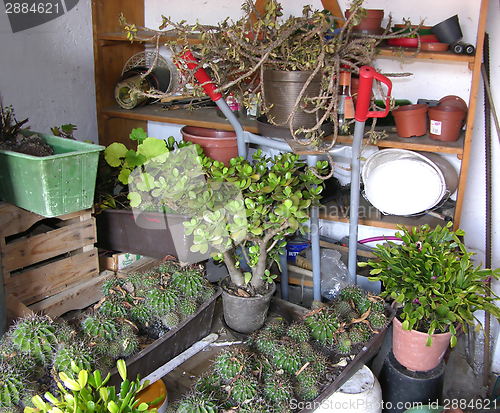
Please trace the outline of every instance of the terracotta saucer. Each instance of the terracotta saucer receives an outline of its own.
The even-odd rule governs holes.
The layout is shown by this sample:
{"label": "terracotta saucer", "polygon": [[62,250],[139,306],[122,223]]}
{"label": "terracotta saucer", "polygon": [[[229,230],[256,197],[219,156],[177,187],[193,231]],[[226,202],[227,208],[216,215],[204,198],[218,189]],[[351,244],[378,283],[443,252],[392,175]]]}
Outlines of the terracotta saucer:
{"label": "terracotta saucer", "polygon": [[448,50],[449,48],[449,44],[445,43],[439,43],[427,42],[425,43],[421,43],[421,49],[422,51],[426,51],[443,52]]}

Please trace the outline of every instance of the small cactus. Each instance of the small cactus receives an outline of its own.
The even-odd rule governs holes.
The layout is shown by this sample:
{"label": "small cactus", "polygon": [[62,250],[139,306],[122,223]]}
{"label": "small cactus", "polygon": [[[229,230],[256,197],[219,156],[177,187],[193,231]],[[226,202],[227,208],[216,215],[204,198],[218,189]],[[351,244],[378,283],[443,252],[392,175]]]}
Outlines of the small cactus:
{"label": "small cactus", "polygon": [[327,345],[333,341],[335,333],[339,327],[339,321],[336,315],[333,312],[323,311],[306,317],[305,322],[311,330],[311,337],[323,344]]}
{"label": "small cactus", "polygon": [[6,363],[0,363],[0,411],[4,412],[4,409],[10,408],[19,405],[23,396],[24,389],[27,383],[25,377],[19,372],[14,370],[11,366]]}
{"label": "small cactus", "polygon": [[259,330],[253,334],[252,343],[255,348],[262,353],[269,356],[273,354],[276,349],[278,344],[276,339],[273,333],[269,331],[265,330]]}
{"label": "small cactus", "polygon": [[190,316],[197,312],[198,306],[196,299],[195,299],[191,297],[186,297],[180,300],[177,308],[180,313],[185,316]]}
{"label": "small cactus", "polygon": [[82,369],[93,371],[94,365],[94,361],[95,355],[90,348],[87,343],[75,340],[72,344],[60,344],[54,356],[53,367],[56,373],[63,372],[74,378],[74,373],[71,368],[71,362],[73,361]]}
{"label": "small cactus", "polygon": [[345,320],[351,312],[352,308],[348,301],[344,300],[338,300],[333,303],[333,309],[340,319],[341,319]]}
{"label": "small cactus", "polygon": [[51,363],[53,351],[57,344],[57,339],[55,334],[56,328],[52,320],[47,316],[32,315],[19,320],[15,325],[11,337],[14,348],[24,354],[31,356],[39,363],[43,365]]}
{"label": "small cactus", "polygon": [[215,404],[211,401],[209,397],[202,394],[191,393],[183,397],[183,399],[179,402],[176,413],[217,413],[218,410]]}
{"label": "small cactus", "polygon": [[130,320],[142,326],[147,327],[151,322],[154,316],[153,312],[150,306],[143,302],[139,302],[131,308],[129,312]]}
{"label": "small cactus", "polygon": [[243,404],[248,403],[256,397],[258,393],[258,384],[256,379],[250,376],[239,376],[231,383],[231,396],[234,401],[238,404]]}
{"label": "small cactus", "polygon": [[368,320],[372,328],[376,330],[384,327],[387,321],[387,317],[383,313],[377,312],[369,313]]}
{"label": "small cactus", "polygon": [[114,295],[113,294],[112,290],[116,288],[118,286],[122,286],[124,282],[124,280],[120,278],[116,277],[112,277],[104,282],[101,288],[104,297],[108,297],[112,295]]}
{"label": "small cactus", "polygon": [[129,357],[139,350],[139,342],[138,338],[132,329],[124,328],[121,332],[116,341],[119,345],[121,350],[120,357],[126,358]]}
{"label": "small cactus", "polygon": [[194,297],[198,296],[201,292],[204,285],[204,281],[203,274],[200,269],[196,268],[188,268],[186,269],[180,269],[174,272],[172,276],[172,281],[173,285],[181,291],[185,296],[190,297]]}
{"label": "small cactus", "polygon": [[173,310],[176,306],[178,302],[179,298],[177,293],[172,289],[154,288],[147,292],[146,297],[146,304],[152,311],[156,315],[161,318],[165,314]]}
{"label": "small cactus", "polygon": [[296,347],[287,343],[282,345],[278,346],[274,352],[272,360],[273,364],[279,369],[282,369],[291,374],[295,374],[302,366],[304,364],[299,352],[298,352]]}
{"label": "small cactus", "polygon": [[213,372],[209,372],[202,375],[195,384],[194,389],[197,393],[202,393],[208,395],[215,393],[220,391],[220,378]]}
{"label": "small cactus", "polygon": [[181,321],[181,316],[180,318],[179,314],[174,311],[171,311],[162,316],[160,320],[163,325],[167,328],[171,329],[178,325]]}
{"label": "small cactus", "polygon": [[94,312],[86,315],[84,319],[81,321],[81,325],[82,329],[90,338],[94,339],[98,337],[101,337],[108,341],[114,340],[118,336],[119,326],[112,318]]}
{"label": "small cactus", "polygon": [[114,294],[105,299],[100,306],[98,310],[100,314],[110,317],[118,318],[122,317],[126,317],[128,313],[128,308],[122,296],[118,296]]}
{"label": "small cactus", "polygon": [[279,374],[275,373],[268,378],[266,380],[263,387],[263,392],[264,396],[274,404],[275,404],[289,400],[293,397],[293,387],[289,376],[285,374]]}
{"label": "small cactus", "polygon": [[282,321],[278,320],[272,320],[265,325],[264,328],[265,331],[269,331],[276,339],[281,339],[281,337],[285,334],[286,328],[285,324]]}
{"label": "small cactus", "polygon": [[217,356],[214,362],[214,368],[224,382],[228,382],[238,375],[246,371],[248,362],[248,355],[244,350],[238,347],[222,350]]}
{"label": "small cactus", "polygon": [[297,391],[300,396],[306,401],[315,399],[319,394],[319,389],[317,384],[319,376],[314,370],[310,368],[306,368],[296,377],[298,382]]}
{"label": "small cactus", "polygon": [[358,323],[353,325],[349,331],[349,337],[352,343],[353,344],[357,344],[365,342],[371,337],[371,333],[368,327],[363,323]]}
{"label": "small cactus", "polygon": [[375,312],[384,312],[385,308],[385,302],[382,300],[376,300],[371,303],[371,310]]}
{"label": "small cactus", "polygon": [[310,333],[309,329],[304,323],[300,322],[293,322],[288,328],[286,332],[287,336],[298,342],[308,342],[310,338]]}
{"label": "small cactus", "polygon": [[351,347],[352,343],[348,333],[346,332],[342,332],[337,336],[336,351],[340,354],[349,354],[351,351]]}

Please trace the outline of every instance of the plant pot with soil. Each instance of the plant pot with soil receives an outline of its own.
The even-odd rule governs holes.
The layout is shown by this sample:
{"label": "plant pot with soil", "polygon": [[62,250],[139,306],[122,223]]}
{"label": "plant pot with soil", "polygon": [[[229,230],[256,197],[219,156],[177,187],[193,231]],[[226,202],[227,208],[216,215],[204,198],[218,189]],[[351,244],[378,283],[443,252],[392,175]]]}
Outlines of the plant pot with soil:
{"label": "plant pot with soil", "polygon": [[[449,333],[448,343],[452,348],[456,345],[458,332],[474,326],[482,326],[473,313],[477,310],[485,310],[496,318],[500,318],[500,309],[492,302],[499,297],[490,289],[490,278],[499,278],[500,270],[482,269],[471,261],[473,253],[469,252],[461,240],[464,234],[463,230],[451,231],[451,222],[444,227],[438,226],[432,230],[428,225],[410,228],[402,226],[396,236],[401,239],[401,243],[390,241],[385,245],[377,245],[373,253],[379,258],[359,265],[372,267],[370,280],[383,282],[384,290],[381,296],[390,297],[399,308],[397,316],[403,330],[401,334],[396,333],[393,337],[393,349],[397,360],[406,368],[428,370],[438,365],[444,354],[443,350],[433,351],[438,357],[433,361],[425,360],[425,364],[404,364],[409,358],[405,356],[397,356],[406,348],[395,340],[414,330],[426,334],[425,347],[434,350],[434,333]],[[424,354],[419,361],[427,359],[428,355]]]}

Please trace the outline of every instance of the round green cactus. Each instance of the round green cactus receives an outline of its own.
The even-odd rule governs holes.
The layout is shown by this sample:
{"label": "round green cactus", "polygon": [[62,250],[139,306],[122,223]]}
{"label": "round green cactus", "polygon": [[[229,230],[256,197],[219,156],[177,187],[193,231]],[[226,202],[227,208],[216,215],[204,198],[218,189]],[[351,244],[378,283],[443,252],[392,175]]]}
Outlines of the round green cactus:
{"label": "round green cactus", "polygon": [[185,297],[180,300],[180,301],[177,307],[178,311],[183,315],[186,316],[190,316],[197,312],[198,306],[196,299],[191,297]]}
{"label": "round green cactus", "polygon": [[52,320],[47,316],[31,315],[17,321],[14,327],[11,336],[12,342],[15,349],[24,354],[31,356],[39,363],[43,365],[51,363],[54,349],[57,344],[57,339],[55,334],[56,328]]}
{"label": "round green cactus", "polygon": [[181,322],[181,318],[179,314],[174,311],[172,311],[167,313],[161,317],[161,323],[167,328],[171,329],[175,327]]}
{"label": "round green cactus", "polygon": [[358,323],[353,325],[349,331],[349,337],[351,341],[353,344],[357,344],[365,342],[371,337],[371,333],[370,330],[366,324],[362,323]]}
{"label": "round green cactus", "polygon": [[351,350],[352,343],[350,338],[348,332],[342,332],[337,336],[336,351],[340,354],[348,354],[352,351]]}
{"label": "round green cactus", "polygon": [[113,295],[112,290],[116,288],[118,286],[122,286],[124,282],[124,279],[117,277],[112,277],[105,281],[102,286],[101,289],[103,296],[108,297],[112,295]]}
{"label": "round green cactus", "polygon": [[90,338],[94,339],[98,337],[101,337],[108,341],[114,340],[118,336],[119,328],[118,323],[111,318],[107,316],[100,314],[96,312],[91,312],[93,313],[86,314],[81,322],[81,328]]}
{"label": "round green cactus", "polygon": [[152,321],[154,314],[150,306],[144,302],[140,302],[130,308],[129,312],[130,320],[140,325],[145,327],[149,326]]}
{"label": "round green cactus", "polygon": [[333,309],[340,319],[345,320],[349,314],[352,310],[352,308],[350,304],[347,300],[337,300],[333,303],[332,307]]}
{"label": "round green cactus", "polygon": [[218,411],[216,405],[212,402],[208,396],[201,394],[190,393],[181,400],[178,405],[176,413],[217,413]]}
{"label": "round green cactus", "polygon": [[256,332],[254,337],[252,341],[256,349],[262,353],[268,355],[272,355],[276,349],[278,344],[277,340],[275,336],[271,331],[265,330],[260,330]]}
{"label": "round green cactus", "polygon": [[266,331],[268,331],[273,334],[273,336],[277,339],[281,339],[283,335],[284,335],[286,330],[286,326],[283,321],[275,319],[265,324],[264,328],[262,328]]}
{"label": "round green cactus", "polygon": [[326,345],[330,344],[334,339],[336,331],[338,330],[340,324],[338,319],[336,315],[332,312],[326,311],[321,311],[306,317],[305,322],[309,327],[311,331],[311,337],[323,344]]}
{"label": "round green cactus", "polygon": [[245,350],[239,347],[235,347],[231,348],[225,349],[218,354],[214,362],[214,369],[219,375],[224,382],[228,382],[238,375],[245,372],[248,368],[248,355]]}
{"label": "round green cactus", "polygon": [[279,369],[282,369],[287,372],[291,374],[295,374],[302,366],[304,364],[300,354],[297,350],[296,346],[291,345],[287,343],[279,346],[275,349],[272,360],[273,364]]}
{"label": "round green cactus", "polygon": [[115,294],[107,297],[102,303],[98,310],[100,314],[110,317],[115,318],[126,317],[128,313],[128,308],[126,303],[122,297]]}
{"label": "round green cactus", "polygon": [[71,362],[73,361],[82,369],[91,371],[95,368],[94,363],[95,355],[87,343],[75,339],[71,344],[60,344],[54,356],[53,367],[56,373],[64,372],[69,376],[76,378],[74,373],[71,368]]}
{"label": "round green cactus", "polygon": [[296,377],[298,385],[296,389],[297,393],[306,401],[315,399],[319,394],[318,381],[319,375],[311,368],[306,368]]}
{"label": "round green cactus", "polygon": [[172,281],[173,285],[181,291],[185,296],[190,297],[196,297],[200,294],[203,289],[204,283],[204,279],[202,271],[198,268],[182,268],[174,272],[172,276]]}
{"label": "round green cactus", "polygon": [[0,411],[4,411],[5,409],[19,405],[23,396],[24,390],[27,384],[26,378],[18,371],[14,370],[11,366],[6,363],[0,363]]}
{"label": "round green cactus", "polygon": [[248,403],[256,397],[258,393],[258,384],[256,379],[250,376],[246,376],[240,375],[232,382],[231,387],[231,397],[237,404],[241,404]]}
{"label": "round green cactus", "polygon": [[372,328],[376,330],[380,329],[384,327],[387,321],[387,317],[383,313],[379,312],[373,312],[369,314],[368,319],[369,322]]}
{"label": "round green cactus", "polygon": [[310,332],[308,327],[302,322],[293,322],[288,328],[286,332],[287,336],[291,338],[297,342],[308,342],[310,339]]}
{"label": "round green cactus", "polygon": [[156,315],[161,318],[165,314],[172,311],[176,307],[178,303],[179,297],[177,293],[171,288],[166,289],[160,288],[153,288],[147,292],[146,297],[146,304],[152,311]]}
{"label": "round green cactus", "polygon": [[275,404],[289,400],[293,397],[293,388],[292,383],[289,376],[285,374],[278,374],[276,373],[267,378],[263,386],[263,392],[264,396],[274,404]]}

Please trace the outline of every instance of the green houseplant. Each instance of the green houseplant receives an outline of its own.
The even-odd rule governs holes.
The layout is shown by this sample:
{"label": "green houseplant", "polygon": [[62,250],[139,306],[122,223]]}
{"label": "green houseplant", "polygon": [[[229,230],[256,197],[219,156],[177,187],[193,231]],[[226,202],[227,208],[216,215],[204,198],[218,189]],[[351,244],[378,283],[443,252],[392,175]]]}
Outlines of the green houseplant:
{"label": "green houseplant", "polygon": [[[121,169],[119,179],[129,187],[130,207],[189,216],[185,221],[186,235],[191,236],[191,245],[185,246],[194,254],[211,254],[216,259],[225,263],[235,291],[242,296],[254,297],[268,291],[274,284],[270,269],[271,262],[278,261],[278,251],[285,245],[284,237],[298,230],[306,231],[303,225],[309,220],[309,207],[318,204],[322,188],[320,176],[326,171],[327,161],[319,162],[314,171],[299,160],[297,155],[287,153],[270,159],[257,150],[251,163],[241,157],[233,158],[227,166],[204,156],[200,147],[196,145],[180,143],[177,149],[171,151],[164,140],[148,137],[143,136],[136,151],[127,149],[122,143],[112,143],[105,151],[105,156],[110,165]],[[243,257],[251,270],[242,272],[239,264]]]}
{"label": "green houseplant", "polygon": [[[498,278],[500,270],[482,269],[471,261],[474,253],[468,251],[460,238],[464,235],[464,230],[451,231],[451,222],[444,227],[438,226],[433,229],[426,225],[410,228],[399,226],[401,231],[395,234],[403,242],[397,243],[390,241],[385,245],[378,245],[374,250],[377,259],[359,265],[372,267],[370,280],[382,282],[384,290],[381,296],[388,297],[401,306],[395,322],[401,322],[403,331],[417,331],[426,333],[425,342],[426,347],[433,346],[436,339],[435,333],[449,333],[448,344],[454,347],[457,342],[457,330],[460,326],[464,330],[469,326],[474,326],[477,319],[474,315],[475,310],[485,310],[498,319],[500,315],[500,309],[492,302],[498,298],[491,290],[489,282],[492,277]],[[393,342],[393,348],[396,354],[398,345]]]}

